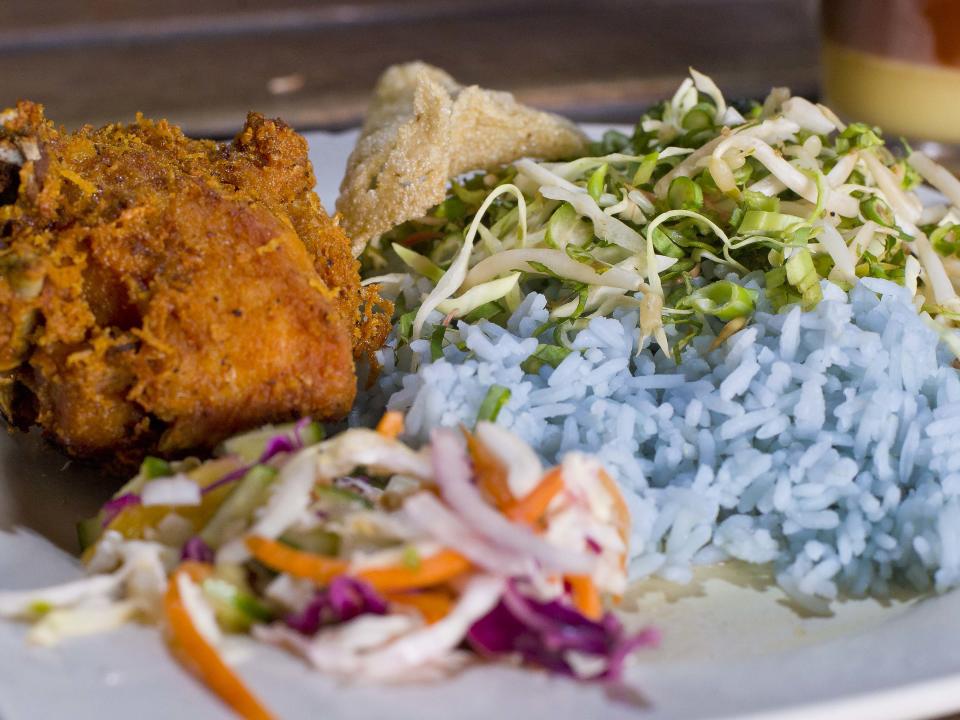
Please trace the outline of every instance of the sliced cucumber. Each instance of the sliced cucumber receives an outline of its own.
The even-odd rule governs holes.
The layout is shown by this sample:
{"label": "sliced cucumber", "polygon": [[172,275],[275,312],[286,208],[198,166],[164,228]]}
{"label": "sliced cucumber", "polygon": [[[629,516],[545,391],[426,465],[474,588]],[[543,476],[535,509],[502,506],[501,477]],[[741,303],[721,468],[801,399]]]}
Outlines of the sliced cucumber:
{"label": "sliced cucumber", "polygon": [[79,546],[82,552],[96,543],[102,533],[102,522],[99,516],[94,517],[79,521],[76,526]]}
{"label": "sliced cucumber", "polygon": [[336,556],[339,552],[342,540],[338,534],[318,528],[307,531],[289,531],[280,537],[281,541],[297,549],[310,553],[327,556]]}
{"label": "sliced cucumber", "polygon": [[252,624],[269,622],[274,617],[269,608],[252,595],[226,580],[213,576],[203,581],[201,587],[205,596],[210,603],[219,624],[228,632],[246,632]]}
{"label": "sliced cucumber", "polygon": [[231,532],[238,527],[245,527],[256,508],[264,502],[268,489],[278,474],[277,469],[264,465],[257,465],[250,469],[238,483],[232,493],[227,497],[201,532],[200,537],[212,548],[217,549]]}
{"label": "sliced cucumber", "polygon": [[366,497],[354,491],[344,488],[332,485],[319,485],[315,487],[315,493],[319,499],[338,504],[358,504],[367,509],[371,509],[373,505]]}
{"label": "sliced cucumber", "polygon": [[[221,449],[221,454],[238,456],[244,463],[255,463],[261,458],[270,440],[276,436],[286,434],[292,438],[295,434],[296,423],[288,423],[275,426],[271,425],[240,435],[230,438],[223,442]],[[298,433],[303,446],[313,445],[325,438],[324,427],[318,422],[307,423]]]}
{"label": "sliced cucumber", "polygon": [[299,436],[304,447],[313,445],[325,440],[325,431],[323,425],[316,421],[312,421],[300,430]]}

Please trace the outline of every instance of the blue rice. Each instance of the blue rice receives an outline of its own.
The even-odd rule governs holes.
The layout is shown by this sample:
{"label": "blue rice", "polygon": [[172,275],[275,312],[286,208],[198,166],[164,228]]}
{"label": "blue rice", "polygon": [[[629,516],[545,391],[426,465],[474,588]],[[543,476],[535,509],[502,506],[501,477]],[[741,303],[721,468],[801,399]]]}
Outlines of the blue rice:
{"label": "blue rice", "polygon": [[[386,406],[407,412],[407,435],[424,441],[436,425],[472,424],[490,385],[508,386],[512,395],[497,420],[535,446],[548,463],[573,450],[597,453],[620,483],[633,515],[630,571],[634,579],[655,575],[680,583],[691,580],[693,567],[732,559],[774,566],[777,581],[798,603],[822,613],[837,596],[887,595],[896,583],[941,591],[960,584],[960,442],[960,383],[949,352],[900,286],[882,280],[864,279],[849,294],[824,281],[824,300],[810,313],[796,308],[775,315],[761,298],[753,323],[711,351],[712,334],[701,335],[684,350],[681,365],[645,347],[637,354],[637,315],[593,319],[573,340],[574,351],[554,369],[546,364],[534,375],[520,367],[539,345],[532,333],[548,319],[545,298],[534,293],[525,299],[504,328],[485,321],[471,325],[460,321],[448,334],[442,360],[431,361],[429,343],[422,339],[397,355],[390,346],[380,354],[385,368],[375,388],[361,403],[367,421]],[[419,355],[419,367],[411,372],[411,352]]]}

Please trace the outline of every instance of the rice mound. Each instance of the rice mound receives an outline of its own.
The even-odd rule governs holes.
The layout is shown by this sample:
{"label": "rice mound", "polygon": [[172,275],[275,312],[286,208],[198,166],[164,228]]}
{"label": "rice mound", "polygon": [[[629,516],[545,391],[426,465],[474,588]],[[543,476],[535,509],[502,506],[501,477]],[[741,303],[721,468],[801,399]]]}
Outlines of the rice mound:
{"label": "rice mound", "polygon": [[[849,294],[824,280],[824,300],[810,313],[797,308],[775,315],[761,297],[753,323],[712,352],[710,334],[700,336],[684,350],[682,365],[646,348],[637,353],[637,315],[593,319],[574,339],[574,351],[555,370],[546,364],[534,375],[519,367],[539,345],[532,334],[548,318],[544,296],[529,294],[504,328],[485,321],[449,330],[443,359],[431,362],[428,340],[415,341],[397,360],[391,346],[380,352],[385,371],[353,420],[368,420],[385,406],[407,412],[407,435],[425,441],[434,426],[472,425],[490,384],[505,385],[513,394],[497,420],[520,435],[552,463],[571,449],[597,453],[620,483],[633,515],[630,571],[634,579],[655,575],[680,583],[691,580],[693,566],[734,558],[751,563],[772,563],[783,590],[813,612],[826,612],[836,596],[888,595],[894,583],[941,591],[960,584],[960,445],[952,439],[960,430],[960,379],[938,334],[917,314],[905,289],[886,281],[864,278]],[[410,373],[410,350],[420,355],[420,368]],[[758,288],[762,278],[749,276],[747,285]]]}

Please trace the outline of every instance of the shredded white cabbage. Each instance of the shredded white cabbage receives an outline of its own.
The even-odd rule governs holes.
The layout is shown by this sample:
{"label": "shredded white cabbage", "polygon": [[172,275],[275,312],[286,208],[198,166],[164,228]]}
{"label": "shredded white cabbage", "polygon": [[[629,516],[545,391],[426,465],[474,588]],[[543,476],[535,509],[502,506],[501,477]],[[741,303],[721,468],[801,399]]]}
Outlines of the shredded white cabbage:
{"label": "shredded white cabbage", "polygon": [[418,309],[413,323],[412,336],[414,340],[420,337],[424,323],[429,315],[436,307],[459,289],[467,275],[470,256],[482,217],[495,199],[501,194],[512,193],[517,197],[520,221],[520,233],[521,245],[526,231],[526,204],[522,192],[514,184],[505,184],[496,188],[487,196],[474,218],[457,255],[446,272]]}

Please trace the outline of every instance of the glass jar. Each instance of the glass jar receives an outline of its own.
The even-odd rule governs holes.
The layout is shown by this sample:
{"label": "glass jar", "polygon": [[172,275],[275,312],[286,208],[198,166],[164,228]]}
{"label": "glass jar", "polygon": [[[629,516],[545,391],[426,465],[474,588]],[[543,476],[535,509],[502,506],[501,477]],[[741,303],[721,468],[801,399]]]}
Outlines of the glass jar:
{"label": "glass jar", "polygon": [[960,167],[960,0],[822,0],[821,7],[823,38],[822,61],[825,102],[847,120],[861,120],[880,127],[890,139],[902,135],[916,147],[941,160],[957,171]]}

